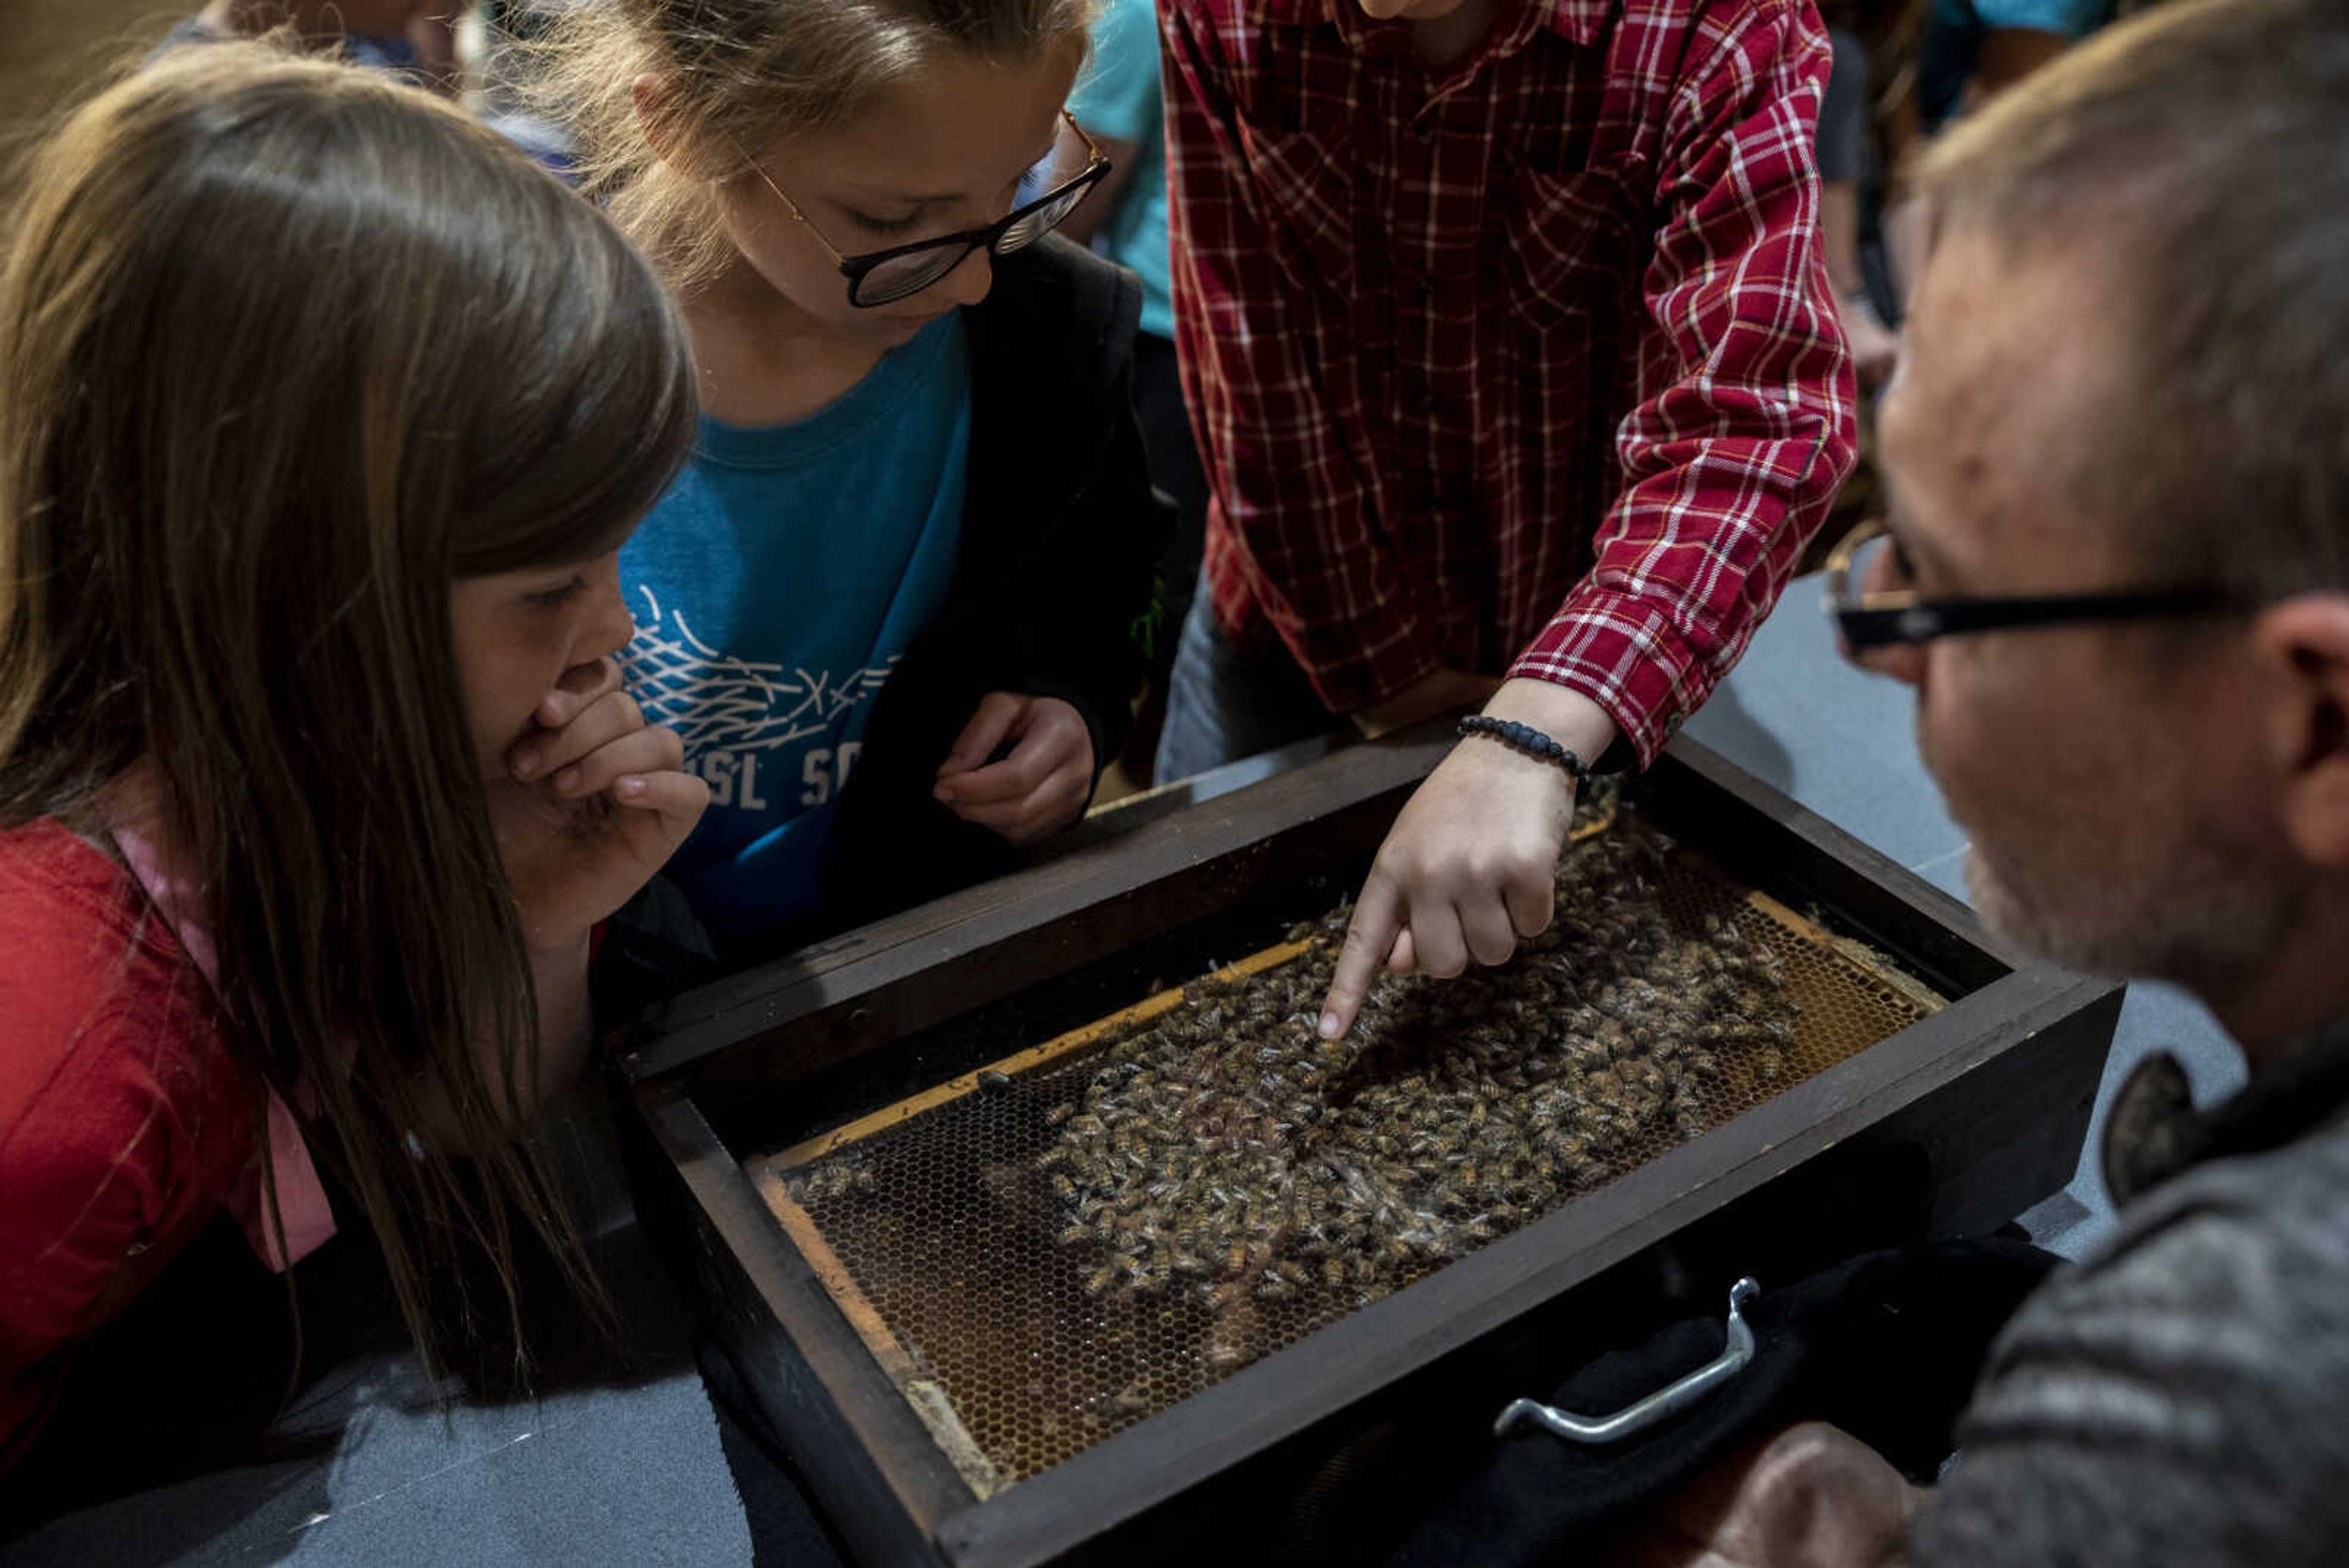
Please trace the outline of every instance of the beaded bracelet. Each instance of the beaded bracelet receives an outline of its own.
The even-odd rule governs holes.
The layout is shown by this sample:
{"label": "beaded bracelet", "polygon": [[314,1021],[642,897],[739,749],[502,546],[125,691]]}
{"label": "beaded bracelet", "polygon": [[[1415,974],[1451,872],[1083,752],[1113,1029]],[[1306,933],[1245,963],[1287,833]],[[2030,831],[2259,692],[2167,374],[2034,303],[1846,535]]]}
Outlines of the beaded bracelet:
{"label": "beaded bracelet", "polygon": [[1522,723],[1478,714],[1462,719],[1458,732],[1463,738],[1481,734],[1495,740],[1537,760],[1556,763],[1578,784],[1587,776],[1587,766],[1576,753],[1542,732]]}

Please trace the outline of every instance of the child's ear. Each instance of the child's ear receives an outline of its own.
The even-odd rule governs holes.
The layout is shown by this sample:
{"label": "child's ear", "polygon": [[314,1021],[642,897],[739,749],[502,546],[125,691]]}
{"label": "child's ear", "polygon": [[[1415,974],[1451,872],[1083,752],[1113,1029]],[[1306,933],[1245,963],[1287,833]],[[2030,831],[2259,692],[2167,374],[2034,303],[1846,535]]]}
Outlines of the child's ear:
{"label": "child's ear", "polygon": [[648,72],[636,77],[631,85],[632,101],[638,123],[656,155],[665,162],[678,162],[678,139],[673,100],[668,82],[659,75]]}

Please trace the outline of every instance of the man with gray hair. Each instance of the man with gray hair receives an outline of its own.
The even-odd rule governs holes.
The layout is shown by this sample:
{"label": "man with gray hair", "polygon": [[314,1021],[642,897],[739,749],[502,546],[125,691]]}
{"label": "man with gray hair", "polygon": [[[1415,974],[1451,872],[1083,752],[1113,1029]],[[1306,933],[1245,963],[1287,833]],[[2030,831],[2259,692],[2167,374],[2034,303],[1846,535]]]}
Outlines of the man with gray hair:
{"label": "man with gray hair", "polygon": [[1624,1561],[1651,1564],[2336,1564],[2349,1561],[2349,8],[2339,0],[2189,0],[2106,33],[2000,99],[1936,148],[1919,179],[1933,236],[1880,434],[1896,512],[1830,567],[1830,597],[1854,659],[1915,687],[1922,753],[1973,845],[1968,879],[1983,919],[2064,963],[2103,973],[2169,979],[2196,992],[2240,1044],[2251,1076],[2238,1098],[2198,1116],[2176,1065],[2160,1057],[2124,1086],[2103,1155],[2119,1210],[2118,1233],[2033,1294],[1996,1343],[1940,1484],[1921,1490],[1833,1428],[1798,1427],[1685,1496]]}

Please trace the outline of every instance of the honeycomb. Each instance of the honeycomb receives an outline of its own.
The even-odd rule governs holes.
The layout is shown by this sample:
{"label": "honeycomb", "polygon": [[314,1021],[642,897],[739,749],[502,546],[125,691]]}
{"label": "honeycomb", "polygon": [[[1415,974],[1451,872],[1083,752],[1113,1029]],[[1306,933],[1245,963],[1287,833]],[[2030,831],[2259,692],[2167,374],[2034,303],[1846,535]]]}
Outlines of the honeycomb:
{"label": "honeycomb", "polygon": [[[1206,1291],[1103,1291],[1100,1253],[1072,1242],[1064,1193],[1055,1193],[1050,1159],[1061,1128],[1095,1084],[1106,1054],[1184,1005],[1183,992],[1169,992],[749,1166],[762,1195],[964,1479],[981,1498],[1040,1471],[1440,1268],[1445,1256],[1403,1255],[1378,1280],[1302,1278],[1295,1287],[1218,1306]],[[1678,1113],[1605,1148],[1578,1187],[1522,1215],[1526,1224],[1882,1040],[1940,1005],[1940,998],[1872,953],[1740,887],[1699,857],[1656,836],[1664,847],[1650,892],[1672,931],[1693,940],[1730,923],[1771,951],[1793,1031],[1783,1049],[1722,1053],[1718,1070],[1691,1083]],[[1268,950],[1212,978],[1228,985],[1311,957],[1319,934]],[[1652,833],[1630,817],[1607,831]]]}

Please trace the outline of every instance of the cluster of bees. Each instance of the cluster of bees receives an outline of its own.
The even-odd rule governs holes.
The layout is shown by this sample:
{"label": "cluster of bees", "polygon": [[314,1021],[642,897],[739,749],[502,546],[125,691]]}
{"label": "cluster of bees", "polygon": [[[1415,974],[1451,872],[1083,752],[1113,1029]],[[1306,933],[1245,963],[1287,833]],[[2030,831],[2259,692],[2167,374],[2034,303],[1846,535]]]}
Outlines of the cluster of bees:
{"label": "cluster of bees", "polygon": [[1707,1086],[1726,1077],[1764,1083],[1780,1074],[1795,1017],[1770,939],[1736,917],[1705,916],[1694,929],[1675,928],[1656,896],[1671,841],[1628,820],[1575,845],[1557,873],[1556,923],[1505,966],[1447,981],[1390,976],[1378,982],[1347,1039],[1323,1043],[1315,1028],[1349,913],[1344,907],[1289,934],[1312,945],[1297,960],[1247,980],[1195,983],[1169,1014],[1103,1052],[1081,1096],[1050,1111],[1058,1137],[1039,1161],[1063,1213],[1059,1243],[1083,1252],[1090,1293],[1142,1298],[1189,1295],[1221,1315],[1319,1290],[1365,1302],[1534,1219],[1608,1176],[1635,1147],[1661,1136],[1675,1143],[1702,1129]]}
{"label": "cluster of bees", "polygon": [[877,1189],[877,1178],[870,1167],[854,1157],[816,1167],[805,1175],[793,1179],[789,1189],[795,1200],[804,1203],[833,1202],[853,1193],[870,1194]]}

